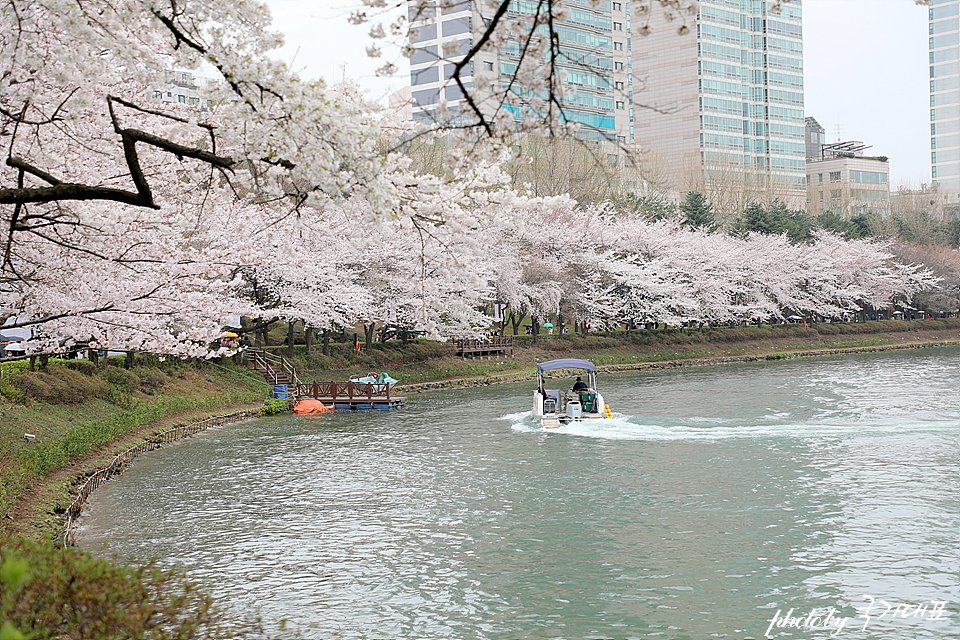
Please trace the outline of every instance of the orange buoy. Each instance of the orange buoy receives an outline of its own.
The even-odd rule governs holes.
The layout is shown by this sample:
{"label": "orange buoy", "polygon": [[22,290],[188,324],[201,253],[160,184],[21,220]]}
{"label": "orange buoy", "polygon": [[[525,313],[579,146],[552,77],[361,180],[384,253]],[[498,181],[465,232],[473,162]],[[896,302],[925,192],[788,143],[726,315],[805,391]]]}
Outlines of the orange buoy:
{"label": "orange buoy", "polygon": [[313,414],[326,412],[334,409],[333,405],[327,406],[318,400],[312,399],[304,399],[297,402],[292,410],[298,414]]}

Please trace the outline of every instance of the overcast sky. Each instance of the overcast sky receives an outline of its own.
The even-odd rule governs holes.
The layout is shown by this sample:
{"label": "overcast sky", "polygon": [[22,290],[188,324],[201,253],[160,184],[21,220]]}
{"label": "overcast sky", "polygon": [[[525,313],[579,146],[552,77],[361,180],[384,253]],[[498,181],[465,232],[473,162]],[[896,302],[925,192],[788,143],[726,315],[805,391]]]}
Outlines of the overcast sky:
{"label": "overcast sky", "polygon": [[[872,147],[864,153],[890,157],[891,186],[930,183],[929,89],[927,9],[909,0],[803,0],[805,115],[815,117],[826,130],[827,141],[841,140],[859,140]],[[287,44],[278,54],[305,78],[322,78],[329,81],[345,74],[370,90],[371,97],[383,98],[408,83],[408,76],[396,49],[385,50],[385,57],[400,64],[402,72],[393,78],[376,78],[373,72],[383,61],[372,61],[365,54],[368,27],[352,27],[345,20],[354,4],[349,0],[266,0],[274,15],[275,28],[285,34]]]}

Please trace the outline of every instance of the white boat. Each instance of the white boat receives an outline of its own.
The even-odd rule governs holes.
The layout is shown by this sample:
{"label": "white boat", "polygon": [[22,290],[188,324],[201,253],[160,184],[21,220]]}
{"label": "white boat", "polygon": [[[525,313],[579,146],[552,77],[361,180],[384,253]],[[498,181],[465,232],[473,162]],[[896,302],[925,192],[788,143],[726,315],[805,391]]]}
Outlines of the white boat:
{"label": "white boat", "polygon": [[[596,365],[587,360],[568,358],[539,363],[537,367],[537,386],[533,400],[533,416],[546,428],[556,428],[563,424],[586,419],[610,417],[610,411],[596,385]],[[544,379],[544,373],[560,369],[570,369],[586,372],[585,389],[580,390],[552,389],[547,388],[548,381]]]}

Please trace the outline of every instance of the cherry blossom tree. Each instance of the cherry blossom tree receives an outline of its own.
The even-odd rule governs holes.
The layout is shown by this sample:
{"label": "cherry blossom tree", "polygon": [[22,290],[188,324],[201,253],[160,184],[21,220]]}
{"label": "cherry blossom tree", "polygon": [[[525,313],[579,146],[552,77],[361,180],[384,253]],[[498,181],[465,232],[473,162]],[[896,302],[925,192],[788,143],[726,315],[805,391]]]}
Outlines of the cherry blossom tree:
{"label": "cherry blossom tree", "polygon": [[[279,275],[308,262],[304,235],[329,222],[330,212],[351,210],[360,236],[370,239],[384,218],[419,236],[421,249],[420,276],[432,265],[437,274],[454,263],[427,257],[427,245],[446,242],[442,236],[469,238],[487,203],[438,207],[439,181],[410,173],[406,157],[382,145],[385,129],[396,142],[410,133],[366,101],[356,87],[302,81],[265,55],[281,41],[269,31],[269,13],[255,1],[227,6],[202,0],[179,3],[140,1],[74,3],[6,0],[0,4],[0,138],[6,157],[0,176],[0,221],[4,230],[0,282],[0,322],[15,317],[17,326],[33,326],[53,339],[62,336],[114,347],[199,352],[227,311],[238,312],[249,306],[236,275],[255,272],[263,283],[285,280]],[[309,300],[332,300],[323,310],[309,307],[292,289],[274,292],[286,317],[315,318],[329,312],[328,323],[359,314],[336,301],[351,297],[345,283],[334,296],[331,265],[312,263],[309,277],[300,278],[298,286],[324,293]],[[207,103],[193,106],[159,105],[148,88],[166,68],[197,69],[203,63],[220,78]],[[463,189],[487,190],[476,171],[473,185],[457,184],[443,194],[454,202]],[[459,175],[467,175],[473,162],[465,162]]]}
{"label": "cherry blossom tree", "polygon": [[887,245],[865,240],[848,241],[827,232],[817,232],[813,244],[792,244],[787,237],[754,234],[738,238],[684,227],[680,219],[650,222],[639,215],[615,214],[611,209],[592,208],[584,210],[562,209],[543,213],[522,228],[529,244],[525,250],[557,260],[554,271],[568,277],[555,276],[552,281],[561,285],[563,299],[577,300],[580,318],[602,328],[621,324],[664,323],[669,325],[737,323],[747,321],[781,319],[796,313],[833,317],[856,313],[871,306],[906,305],[917,292],[934,285],[936,278],[928,270],[893,260]]}
{"label": "cherry blossom tree", "polygon": [[[547,316],[567,307],[602,324],[647,319],[667,323],[720,322],[747,313],[767,318],[800,309],[826,314],[908,298],[931,280],[924,272],[897,264],[877,244],[850,244],[823,234],[810,246],[792,245],[780,237],[732,239],[680,228],[674,220],[651,224],[602,204],[578,209],[567,198],[526,196],[503,170],[518,120],[505,103],[520,104],[521,124],[536,135],[561,136],[574,131],[564,118],[556,25],[570,10],[560,1],[527,3],[519,20],[505,20],[508,2],[493,3],[472,49],[454,57],[456,81],[467,97],[468,108],[425,127],[401,122],[369,102],[356,86],[303,81],[267,54],[280,43],[264,5],[248,0],[228,5],[211,2],[0,0],[0,140],[5,158],[0,171],[0,320],[36,328],[38,351],[66,341],[98,347],[202,355],[228,313],[303,322],[315,327],[384,322],[398,313],[440,338],[479,332],[489,320],[477,310],[493,299],[507,299],[518,312]],[[159,105],[151,89],[164,68],[196,70],[210,68],[218,81],[201,105]],[[483,49],[519,42],[524,57],[507,85],[463,87],[459,74]],[[682,33],[695,16],[693,0],[649,0],[633,4],[634,22],[642,29],[647,11],[670,11]],[[402,152],[414,141],[431,144],[444,133],[445,165],[427,174]],[[373,29],[373,36],[409,37],[406,22]],[[364,22],[382,2],[369,0],[370,15],[354,16]],[[415,0],[414,15],[428,5]]]}

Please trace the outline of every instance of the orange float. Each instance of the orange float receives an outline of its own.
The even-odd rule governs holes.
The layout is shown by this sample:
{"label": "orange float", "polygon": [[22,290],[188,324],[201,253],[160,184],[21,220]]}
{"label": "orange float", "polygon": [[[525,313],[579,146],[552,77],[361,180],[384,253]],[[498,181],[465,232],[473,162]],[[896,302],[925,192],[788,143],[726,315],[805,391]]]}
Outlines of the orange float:
{"label": "orange float", "polygon": [[333,410],[333,406],[327,406],[318,400],[312,399],[304,399],[297,402],[292,410],[298,414],[312,414],[321,413]]}

